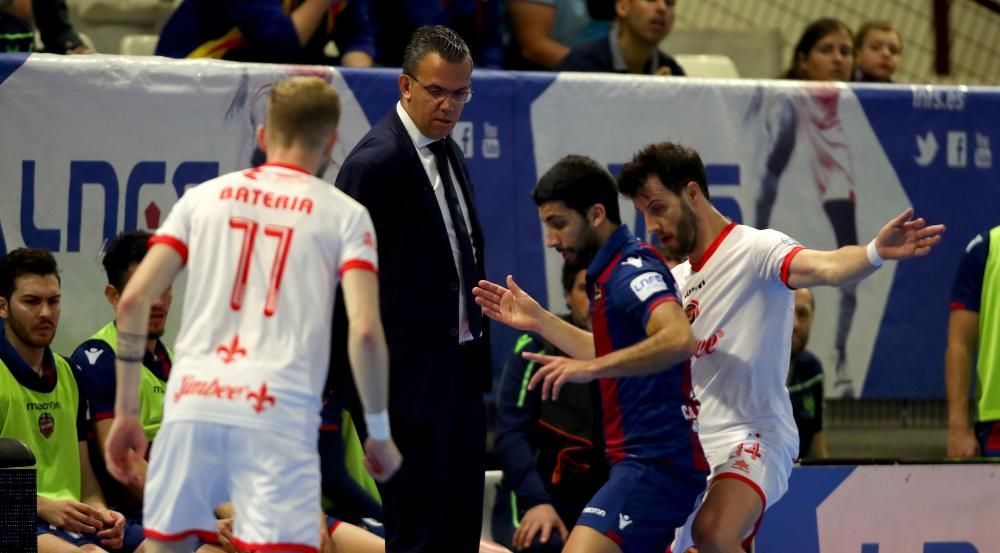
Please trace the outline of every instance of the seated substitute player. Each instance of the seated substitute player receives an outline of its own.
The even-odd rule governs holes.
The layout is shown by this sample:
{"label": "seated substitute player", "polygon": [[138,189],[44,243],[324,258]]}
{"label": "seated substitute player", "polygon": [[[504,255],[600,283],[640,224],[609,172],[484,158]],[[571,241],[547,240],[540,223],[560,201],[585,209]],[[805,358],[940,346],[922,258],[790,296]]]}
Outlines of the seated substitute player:
{"label": "seated substitute player", "polygon": [[0,317],[4,321],[0,344],[0,437],[17,439],[28,445],[36,457],[37,489],[37,546],[40,553],[124,551],[142,550],[142,528],[126,521],[122,513],[107,509],[101,489],[90,465],[84,420],[84,410],[70,364],[49,348],[57,330],[61,311],[61,285],[56,262],[48,250],[21,248],[10,252],[0,260]]}
{"label": "seated substitute player", "polygon": [[558,250],[566,260],[588,265],[587,280],[594,333],[580,329],[542,308],[508,276],[506,287],[483,280],[473,292],[487,316],[518,329],[537,333],[574,359],[524,352],[524,357],[542,365],[529,381],[529,390],[542,383],[541,399],[557,398],[564,383],[598,381],[601,388],[606,455],[611,468],[608,482],[589,501],[567,541],[564,551],[599,553],[664,551],[672,536],[672,528],[681,524],[693,507],[695,499],[704,488],[707,466],[694,426],[699,406],[691,393],[690,357],[696,346],[669,271],[653,248],[637,239],[620,219],[616,183],[607,169],[588,157],[567,155],[541,177],[532,195],[546,230],[546,244]]}
{"label": "seated substitute player", "polygon": [[786,384],[789,394],[799,438],[799,459],[824,459],[829,457],[823,425],[824,391],[824,373],[822,365],[818,358],[806,349],[810,335],[815,308],[815,301],[810,289],[804,288],[794,291],[794,312],[791,345],[791,356]]}
{"label": "seated substitute player", "polygon": [[699,344],[692,360],[694,392],[700,401],[699,436],[712,469],[706,497],[678,534],[671,551],[686,552],[693,544],[699,553],[738,553],[756,532],[765,510],[785,494],[793,460],[798,453],[798,438],[785,382],[791,348],[794,289],[823,285],[840,286],[856,283],[875,271],[887,259],[904,259],[928,254],[945,230],[942,225],[928,226],[923,219],[910,220],[914,210],[908,209],[887,223],[867,246],[848,245],[833,251],[808,250],[776,230],[759,230],[729,221],[711,205],[703,162],[694,150],[672,143],[661,143],[644,147],[621,171],[618,187],[644,216],[647,228],[669,249],[689,260],[673,269],[684,292],[685,309]]}
{"label": "seated substitute player", "polygon": [[185,192],[152,240],[153,245],[127,285],[118,305],[117,395],[114,421],[106,447],[106,461],[112,476],[131,484],[139,479],[131,463],[142,456],[148,442],[138,417],[139,362],[143,359],[150,305],[187,263],[190,275],[182,322],[164,405],[164,417],[150,461],[145,489],[144,520],[152,551],[190,551],[195,536],[212,540],[216,529],[213,507],[228,499],[235,505],[232,544],[241,549],[276,551],[317,551],[320,527],[320,510],[320,476],[317,443],[322,393],[329,353],[329,340],[335,290],[340,280],[349,321],[348,350],[368,426],[367,466],[377,479],[388,479],[402,462],[390,434],[387,413],[387,353],[379,314],[375,235],[368,214],[359,204],[313,174],[322,174],[338,135],[339,97],[331,86],[317,77],[295,77],[275,84],[271,94],[266,124],[257,134],[269,162],[254,169],[226,174]]}
{"label": "seated substitute player", "polygon": [[[496,451],[503,473],[492,514],[492,536],[501,544],[534,553],[560,552],[572,528],[589,500],[607,480],[608,469],[604,454],[600,388],[597,382],[564,385],[557,401],[541,401],[540,389],[526,390],[531,376],[539,364],[521,357],[523,352],[562,355],[561,351],[540,337],[527,333],[519,338],[505,366],[497,394]],[[563,265],[561,281],[569,313],[563,319],[580,328],[590,330],[589,302],[586,287],[586,266],[568,262]]]}
{"label": "seated substitute player", "polygon": [[[142,483],[145,479],[146,459],[138,460],[135,467],[143,478],[139,484],[125,487],[107,473],[103,459],[106,440],[114,417],[115,379],[115,363],[118,331],[112,320],[76,348],[70,359],[76,370],[77,382],[86,401],[94,438],[91,460],[108,502],[134,520],[141,520],[142,508]],[[165,389],[172,361],[172,353],[160,339],[164,332],[172,299],[171,288],[167,289],[152,303],[140,379],[140,420],[148,440],[153,440],[161,424]],[[112,308],[116,307],[126,284],[149,249],[150,232],[138,230],[121,233],[108,246],[102,261],[108,280],[104,293]]]}

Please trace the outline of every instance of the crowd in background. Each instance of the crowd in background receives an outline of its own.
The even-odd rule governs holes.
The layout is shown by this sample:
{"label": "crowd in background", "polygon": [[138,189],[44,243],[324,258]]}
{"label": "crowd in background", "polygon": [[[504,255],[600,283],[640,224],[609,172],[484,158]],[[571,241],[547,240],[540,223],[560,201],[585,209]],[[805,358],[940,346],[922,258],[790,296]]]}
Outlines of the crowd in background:
{"label": "crowd in background", "polygon": [[[430,0],[249,0],[243,1],[181,0],[160,34],[155,54],[175,58],[211,58],[259,62],[338,65],[353,67],[400,67],[404,46],[415,29],[425,25],[443,25],[456,31],[468,43],[477,67],[496,69],[580,71],[682,76],[686,72],[676,60],[658,47],[673,29],[677,9],[684,9],[676,0]],[[782,77],[791,79],[892,82],[902,53],[902,35],[889,21],[864,22],[856,33],[835,19],[820,19],[807,28],[795,48],[794,56]],[[41,41],[41,51],[56,53],[92,53],[73,29],[65,0],[3,0],[0,4],[0,51],[33,51]]]}
{"label": "crowd in background", "polygon": [[[505,0],[455,0],[448,2],[425,0],[245,0],[241,2],[213,0],[183,0],[163,29],[157,49],[159,55],[177,58],[205,57],[243,61],[371,67],[401,67],[404,48],[414,30],[425,25],[444,25],[458,32],[469,46],[477,67],[501,69],[579,71],[684,76],[684,68],[659,46],[673,28],[677,0]],[[519,485],[508,480],[501,488],[493,525],[498,543],[523,550],[553,538],[550,548],[562,543],[575,513],[606,477],[607,468],[601,465],[598,392],[593,386],[581,386],[561,404],[583,428],[574,429],[590,447],[583,453],[594,458],[586,471],[580,471],[568,495],[549,483],[557,464],[558,446],[546,432],[554,426],[535,425],[553,413],[543,408],[537,394],[526,394],[525,375],[533,369],[521,352],[553,352],[556,348],[535,336],[525,335],[518,341],[498,392],[501,418],[497,429],[498,458],[528,475]],[[812,22],[803,32],[781,78],[812,81],[892,82],[899,65],[903,47],[901,33],[890,21],[866,21],[855,32],[838,19],[826,18]],[[823,369],[806,350],[815,303],[809,292],[797,293],[792,357],[788,382],[800,437],[800,456],[821,458],[828,456],[822,425]],[[71,27],[64,0],[0,0],[0,51],[33,51],[36,28],[47,53],[91,53]],[[582,268],[570,264],[564,269],[563,286],[571,323],[584,329],[589,326]],[[548,439],[552,455],[522,456],[511,436],[518,432]],[[152,340],[148,360],[153,376],[164,382],[171,358],[165,344]],[[979,452],[967,420],[962,430],[949,440],[949,455],[963,456]],[[98,335],[95,343],[81,344],[73,362],[84,364],[107,342]],[[528,532],[523,516],[536,507],[548,507],[547,519]],[[976,428],[986,442],[1000,443],[1000,428]],[[122,287],[109,267],[109,302]],[[99,448],[105,431],[100,419],[90,421]],[[96,392],[84,389],[93,415]],[[968,375],[955,386],[957,393],[968,389]],[[113,397],[104,397],[103,411],[109,411]],[[564,440],[568,433],[557,427],[554,432]],[[105,476],[88,474],[82,467],[84,480]],[[118,272],[135,270],[128,262]],[[126,540],[124,527],[116,539]],[[102,383],[93,390],[109,391]],[[969,411],[965,403],[956,412]]]}

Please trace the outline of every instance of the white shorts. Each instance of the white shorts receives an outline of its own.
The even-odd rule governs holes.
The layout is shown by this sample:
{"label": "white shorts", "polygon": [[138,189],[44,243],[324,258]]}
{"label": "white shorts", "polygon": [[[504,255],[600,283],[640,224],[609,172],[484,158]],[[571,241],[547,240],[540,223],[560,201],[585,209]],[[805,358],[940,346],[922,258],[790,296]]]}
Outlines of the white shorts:
{"label": "white shorts", "polygon": [[175,421],[162,425],[153,444],[144,493],[144,527],[147,536],[160,541],[176,541],[195,536],[207,542],[217,542],[214,507],[231,500],[235,507],[234,527],[235,545],[242,549],[275,549],[314,553],[318,550],[320,525],[320,473],[317,445],[269,432],[232,426],[190,421]]}
{"label": "white shorts", "polygon": [[[713,481],[720,478],[733,478],[745,482],[760,495],[765,511],[786,493],[789,479],[798,447],[797,437],[783,437],[777,434],[764,435],[759,432],[738,431],[699,437],[711,470],[708,480],[710,486]],[[708,490],[697,498],[695,509],[688,517],[683,527],[676,530],[675,538],[668,551],[672,553],[683,553],[693,545],[691,530],[694,519]],[[763,518],[763,511],[748,536],[744,536],[744,543],[748,543],[755,536]]]}

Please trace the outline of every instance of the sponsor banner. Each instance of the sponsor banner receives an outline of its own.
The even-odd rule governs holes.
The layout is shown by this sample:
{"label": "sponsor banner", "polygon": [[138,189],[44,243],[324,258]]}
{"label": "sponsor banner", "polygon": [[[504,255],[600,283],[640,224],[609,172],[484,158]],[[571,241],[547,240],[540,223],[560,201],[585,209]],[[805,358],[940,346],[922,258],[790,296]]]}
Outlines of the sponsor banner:
{"label": "sponsor banner", "polygon": [[767,511],[754,548],[760,553],[878,553],[901,552],[946,553],[998,553],[995,502],[1000,466],[993,464],[956,464],[949,465],[839,466],[806,466],[793,469],[787,494]]}
{"label": "sponsor banner", "polygon": [[[474,96],[452,134],[467,157],[486,237],[488,277],[499,282],[511,273],[523,287],[555,311],[565,311],[559,279],[561,258],[544,247],[541,226],[530,193],[538,177],[566,153],[590,155],[616,172],[641,146],[666,139],[695,147],[705,160],[713,200],[722,212],[742,223],[775,227],[811,248],[833,248],[845,242],[868,242],[886,220],[910,205],[929,220],[950,226],[943,244],[929,257],[897,266],[890,262],[850,294],[823,288],[816,292],[817,314],[809,347],[826,365],[828,395],[862,394],[866,397],[943,397],[942,369],[948,313],[948,294],[962,248],[979,231],[997,224],[1000,190],[992,156],[1000,115],[1000,88],[810,85],[774,81],[665,79],[604,75],[520,73],[476,70],[473,79]],[[0,56],[0,180],[5,190],[0,209],[0,250],[29,245],[53,249],[63,269],[64,314],[55,349],[67,353],[114,315],[101,292],[106,281],[100,263],[103,242],[124,229],[157,227],[183,190],[218,174],[246,167],[255,159],[254,130],[263,120],[269,85],[281,77],[302,73],[323,75],[343,96],[341,138],[326,176],[332,183],[338,164],[373,123],[390,111],[398,98],[397,69],[361,70],[107,56],[68,60],[57,56]],[[494,327],[494,369],[498,375],[518,332]],[[629,201],[621,200],[623,218],[639,235],[646,232]],[[168,338],[177,330],[179,303],[175,303]]]}

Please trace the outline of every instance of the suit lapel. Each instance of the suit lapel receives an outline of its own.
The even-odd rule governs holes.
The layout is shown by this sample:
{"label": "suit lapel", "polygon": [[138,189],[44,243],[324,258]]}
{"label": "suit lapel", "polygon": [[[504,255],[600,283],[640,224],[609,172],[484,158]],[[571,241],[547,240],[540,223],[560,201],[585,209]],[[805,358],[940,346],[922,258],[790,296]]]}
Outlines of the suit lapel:
{"label": "suit lapel", "polygon": [[[415,146],[407,131],[395,110],[390,113],[391,128],[398,145],[398,150],[405,153],[405,167],[410,168],[406,170],[411,176],[404,183],[397,183],[401,186],[406,186],[411,182],[420,187],[419,197],[422,211],[436,230],[432,233],[437,243],[447,254],[448,259],[452,259],[452,251],[442,212],[431,183],[424,168]],[[451,264],[453,271],[455,264]]]}

